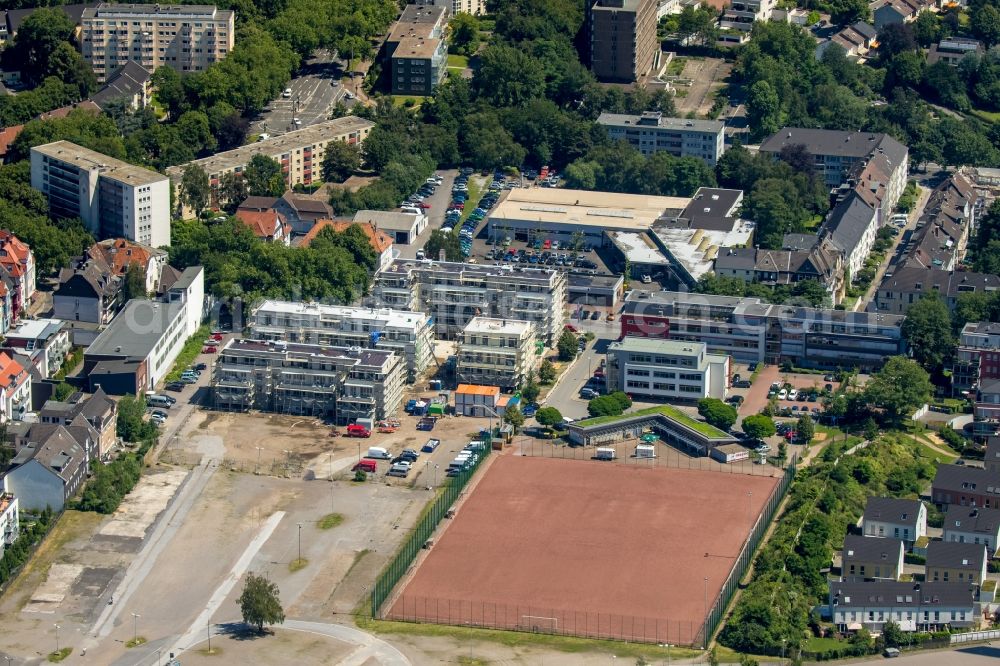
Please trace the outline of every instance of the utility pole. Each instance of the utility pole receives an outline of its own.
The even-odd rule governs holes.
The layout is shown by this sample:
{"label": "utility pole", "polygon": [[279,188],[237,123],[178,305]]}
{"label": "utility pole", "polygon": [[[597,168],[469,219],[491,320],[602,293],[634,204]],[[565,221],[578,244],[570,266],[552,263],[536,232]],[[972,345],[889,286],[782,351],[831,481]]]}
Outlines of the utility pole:
{"label": "utility pole", "polygon": [[133,619],[133,644],[137,643],[137,619],[142,616],[132,611],[131,615]]}
{"label": "utility pole", "polygon": [[302,524],[301,522],[297,524],[298,526],[298,559],[300,563],[302,559],[301,554],[301,534]]}

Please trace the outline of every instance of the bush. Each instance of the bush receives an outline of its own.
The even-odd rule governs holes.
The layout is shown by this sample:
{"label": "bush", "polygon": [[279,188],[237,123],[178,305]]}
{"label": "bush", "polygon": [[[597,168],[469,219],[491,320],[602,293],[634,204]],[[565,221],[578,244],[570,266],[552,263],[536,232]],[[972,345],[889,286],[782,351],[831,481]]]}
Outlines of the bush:
{"label": "bush", "polygon": [[79,499],[75,504],[76,509],[82,511],[91,511],[104,514],[111,514],[117,509],[123,499],[135,486],[141,475],[141,458],[139,453],[126,453],[107,465],[95,460],[91,461],[91,469],[92,475]]}
{"label": "bush", "polygon": [[611,395],[595,397],[588,402],[588,414],[593,417],[608,416],[616,416],[622,414],[624,410],[621,405],[621,402]]}
{"label": "bush", "polygon": [[354,481],[359,482],[365,482],[367,479],[367,474],[363,469],[359,469],[355,471],[354,477]]}
{"label": "bush", "polygon": [[13,543],[6,547],[0,560],[0,587],[19,573],[20,569],[32,554],[34,546],[40,542],[48,532],[53,522],[53,512],[48,507],[33,521],[29,522],[27,512],[21,514],[21,530],[19,536]]}

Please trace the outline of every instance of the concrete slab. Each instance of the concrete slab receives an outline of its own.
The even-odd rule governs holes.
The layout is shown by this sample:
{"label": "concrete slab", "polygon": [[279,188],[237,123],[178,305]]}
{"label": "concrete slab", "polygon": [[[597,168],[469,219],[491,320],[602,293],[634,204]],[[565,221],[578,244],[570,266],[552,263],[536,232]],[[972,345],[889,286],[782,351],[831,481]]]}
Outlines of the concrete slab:
{"label": "concrete slab", "polygon": [[84,568],[81,564],[55,563],[50,567],[47,578],[34,592],[29,603],[24,607],[23,612],[52,613],[65,598],[75,580],[79,577]]}
{"label": "concrete slab", "polygon": [[155,519],[165,508],[189,472],[183,470],[173,470],[143,477],[132,493],[127,496],[111,521],[102,527],[99,534],[105,536],[132,537],[142,538]]}

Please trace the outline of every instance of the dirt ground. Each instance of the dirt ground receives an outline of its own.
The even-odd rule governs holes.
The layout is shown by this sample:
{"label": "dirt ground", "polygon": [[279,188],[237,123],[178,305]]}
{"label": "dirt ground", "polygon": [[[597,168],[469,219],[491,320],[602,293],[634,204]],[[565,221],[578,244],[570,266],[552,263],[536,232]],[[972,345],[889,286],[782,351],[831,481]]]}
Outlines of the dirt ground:
{"label": "dirt ground", "polygon": [[222,664],[293,664],[304,666],[338,663],[352,651],[352,646],[330,637],[276,628],[266,636],[249,636],[243,633],[218,635],[212,638],[212,654],[207,653],[207,642],[198,650],[184,653],[183,664],[198,666],[218,666]]}
{"label": "dirt ground", "polygon": [[678,116],[684,116],[692,111],[699,117],[706,117],[714,102],[714,93],[722,88],[732,69],[732,65],[721,59],[711,58],[698,59],[689,57],[686,62],[680,78],[692,80],[690,86],[678,86],[678,90],[685,90],[687,95],[674,97]]}

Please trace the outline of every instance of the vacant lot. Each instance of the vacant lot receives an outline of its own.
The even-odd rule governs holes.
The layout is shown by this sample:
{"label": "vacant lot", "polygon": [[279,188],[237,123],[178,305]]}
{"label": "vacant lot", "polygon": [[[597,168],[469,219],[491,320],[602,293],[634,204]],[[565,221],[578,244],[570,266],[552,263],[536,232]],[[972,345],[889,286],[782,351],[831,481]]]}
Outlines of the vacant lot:
{"label": "vacant lot", "polygon": [[603,464],[596,462],[503,455],[496,459],[437,541],[387,613],[389,618],[453,624],[464,624],[651,642],[691,643],[741,549],[752,525],[777,483],[776,478],[690,470]]}
{"label": "vacant lot", "polygon": [[678,86],[678,91],[686,91],[687,94],[675,96],[675,103],[678,116],[683,116],[692,111],[699,117],[704,117],[710,110],[714,102],[714,93],[722,88],[732,69],[732,65],[721,59],[711,58],[687,58],[679,78],[690,80],[690,86]]}

